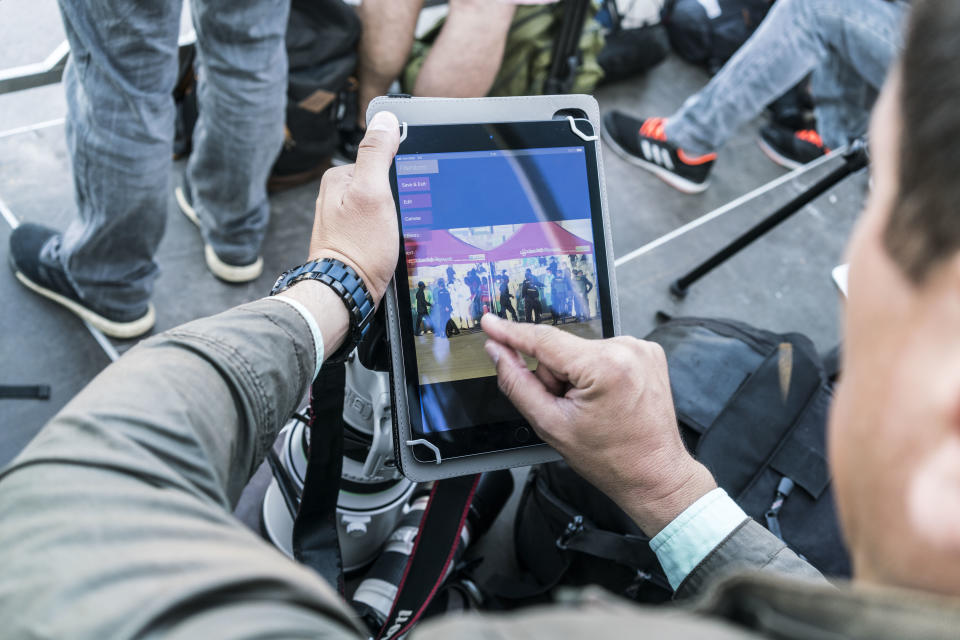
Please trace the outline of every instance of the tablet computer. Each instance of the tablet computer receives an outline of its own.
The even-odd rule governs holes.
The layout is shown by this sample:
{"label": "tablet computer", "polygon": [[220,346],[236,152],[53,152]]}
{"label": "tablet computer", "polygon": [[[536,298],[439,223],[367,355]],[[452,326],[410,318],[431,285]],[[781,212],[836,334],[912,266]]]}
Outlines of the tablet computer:
{"label": "tablet computer", "polygon": [[404,379],[395,392],[404,392],[413,454],[419,462],[431,462],[543,444],[498,387],[494,365],[482,348],[486,338],[478,323],[483,313],[495,313],[511,321],[549,324],[587,339],[614,336],[614,322],[595,133],[589,120],[570,117],[556,120],[486,124],[408,125],[392,167],[390,180],[398,212],[403,246],[395,277],[399,348],[394,348],[394,373]]}

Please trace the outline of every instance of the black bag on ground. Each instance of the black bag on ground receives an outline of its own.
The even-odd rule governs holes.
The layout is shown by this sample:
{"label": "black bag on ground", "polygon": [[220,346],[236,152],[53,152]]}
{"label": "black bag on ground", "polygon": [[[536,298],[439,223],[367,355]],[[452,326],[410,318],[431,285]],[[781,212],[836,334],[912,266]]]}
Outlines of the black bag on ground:
{"label": "black bag on ground", "polygon": [[603,83],[617,82],[644,73],[661,63],[667,56],[670,50],[670,44],[664,27],[659,24],[629,29],[617,29],[607,34],[604,46],[596,58],[604,73]]}
{"label": "black bag on ground", "polygon": [[285,137],[284,146],[272,169],[267,187],[272,191],[298,185],[320,176],[330,165],[330,159],[339,145],[341,120],[352,130],[357,111],[356,82],[351,79],[357,64],[357,46],[361,32],[361,24],[354,8],[339,0],[292,0],[286,42],[289,65]]}
{"label": "black bag on ground", "polygon": [[[684,318],[667,321],[647,337],[664,348],[670,368],[672,390],[682,437],[688,448],[714,475],[718,483],[751,517],[771,530],[824,574],[849,577],[850,565],[837,522],[825,451],[825,430],[828,407],[832,397],[832,379],[810,340],[801,334],[773,334],[736,321]],[[644,534],[621,509],[563,463],[552,463],[532,469],[515,520],[515,541],[519,567],[530,575],[526,585],[494,584],[491,589],[508,608],[543,595],[554,586],[597,584],[633,600],[653,602],[669,599],[673,594]]]}
{"label": "black bag on ground", "polygon": [[661,13],[661,20],[666,29],[671,44],[675,52],[689,62],[706,67],[711,74],[716,73],[750,36],[764,18],[773,0],[712,0],[708,2],[700,0],[668,0]]}
{"label": "black bag on ground", "polygon": [[[289,67],[284,145],[272,169],[268,184],[270,190],[275,191],[301,184],[319,176],[330,166],[330,159],[340,143],[341,129],[354,130],[357,109],[356,84],[352,77],[357,63],[357,46],[361,32],[361,23],[353,7],[340,0],[292,0],[285,41]],[[181,49],[178,82],[173,94],[177,108],[174,159],[186,157],[191,152],[193,129],[198,117],[194,72],[195,52],[193,47]]]}

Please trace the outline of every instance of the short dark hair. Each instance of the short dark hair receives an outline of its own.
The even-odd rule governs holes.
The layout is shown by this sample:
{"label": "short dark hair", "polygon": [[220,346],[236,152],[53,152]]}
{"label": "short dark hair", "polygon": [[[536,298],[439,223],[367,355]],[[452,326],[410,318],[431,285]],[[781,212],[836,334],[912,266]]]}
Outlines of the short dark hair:
{"label": "short dark hair", "polygon": [[914,0],[900,71],[900,105],[901,122],[898,196],[885,231],[884,242],[891,256],[915,283],[922,281],[932,268],[960,250],[960,92],[960,3],[955,0]]}

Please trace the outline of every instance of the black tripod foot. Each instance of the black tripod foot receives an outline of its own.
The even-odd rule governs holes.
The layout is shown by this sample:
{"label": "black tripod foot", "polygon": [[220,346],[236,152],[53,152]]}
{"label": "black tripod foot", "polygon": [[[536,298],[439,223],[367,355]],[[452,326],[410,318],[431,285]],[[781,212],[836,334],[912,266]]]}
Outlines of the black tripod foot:
{"label": "black tripod foot", "polygon": [[683,299],[687,294],[689,288],[681,286],[680,280],[676,280],[670,284],[670,291],[676,298]]}

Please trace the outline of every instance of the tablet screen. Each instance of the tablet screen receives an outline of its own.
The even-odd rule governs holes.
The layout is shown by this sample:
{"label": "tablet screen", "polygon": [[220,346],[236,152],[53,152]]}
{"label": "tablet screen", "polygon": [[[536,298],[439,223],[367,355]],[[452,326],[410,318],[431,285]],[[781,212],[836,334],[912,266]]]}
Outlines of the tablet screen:
{"label": "tablet screen", "polygon": [[[523,140],[488,125],[486,138],[494,148],[406,153],[411,144],[404,145],[394,161],[395,187],[404,245],[403,278],[398,278],[402,325],[413,348],[415,367],[405,367],[416,388],[410,399],[412,425],[419,436],[484,426],[489,437],[496,434],[490,427],[509,428],[522,424],[521,417],[497,388],[495,367],[483,348],[486,337],[478,322],[488,311],[512,322],[547,324],[588,339],[604,337],[604,292],[606,280],[598,270],[597,244],[598,216],[594,216],[596,194],[589,176],[594,146],[570,134],[567,122],[544,123],[568,134],[548,139],[563,146],[526,146]],[[449,135],[448,146],[455,147],[457,136]],[[411,127],[408,137],[416,137],[417,128]],[[537,143],[536,134],[525,136]],[[444,127],[422,127],[433,131]],[[420,146],[431,147],[427,139]]]}

